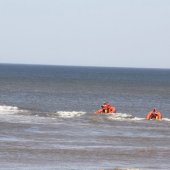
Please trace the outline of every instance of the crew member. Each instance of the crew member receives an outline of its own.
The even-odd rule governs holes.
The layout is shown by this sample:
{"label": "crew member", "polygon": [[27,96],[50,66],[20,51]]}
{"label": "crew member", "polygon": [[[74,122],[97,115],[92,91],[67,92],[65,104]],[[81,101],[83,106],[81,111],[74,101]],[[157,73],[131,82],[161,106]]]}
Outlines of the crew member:
{"label": "crew member", "polygon": [[146,119],[149,120],[155,119],[159,120],[162,119],[162,116],[160,112],[155,108],[147,114]]}

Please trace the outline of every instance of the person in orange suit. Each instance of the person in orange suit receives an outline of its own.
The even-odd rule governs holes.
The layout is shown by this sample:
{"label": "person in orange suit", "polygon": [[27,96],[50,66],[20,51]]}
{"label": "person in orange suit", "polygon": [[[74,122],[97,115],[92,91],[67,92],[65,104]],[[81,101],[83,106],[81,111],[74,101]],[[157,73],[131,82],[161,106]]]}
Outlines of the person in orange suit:
{"label": "person in orange suit", "polygon": [[146,119],[148,120],[152,120],[156,119],[157,120],[161,120],[162,118],[162,114],[155,108],[147,114]]}

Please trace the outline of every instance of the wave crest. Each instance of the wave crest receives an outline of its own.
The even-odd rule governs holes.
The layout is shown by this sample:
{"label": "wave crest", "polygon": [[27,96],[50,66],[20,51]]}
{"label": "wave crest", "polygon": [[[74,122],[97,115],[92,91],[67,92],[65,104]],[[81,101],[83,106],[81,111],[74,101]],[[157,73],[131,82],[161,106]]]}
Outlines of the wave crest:
{"label": "wave crest", "polygon": [[80,111],[59,111],[55,113],[56,115],[62,118],[68,118],[79,117],[85,114],[86,114],[86,112]]}
{"label": "wave crest", "polygon": [[17,107],[16,106],[12,106],[0,105],[0,114],[12,114],[17,113],[21,111],[23,110],[21,110]]}
{"label": "wave crest", "polygon": [[166,121],[170,121],[170,119],[168,118],[162,118],[162,120]]}
{"label": "wave crest", "polygon": [[113,120],[137,120],[135,121],[140,120],[144,120],[145,118],[134,117],[133,115],[125,113],[115,113],[110,115],[109,114],[108,119]]}

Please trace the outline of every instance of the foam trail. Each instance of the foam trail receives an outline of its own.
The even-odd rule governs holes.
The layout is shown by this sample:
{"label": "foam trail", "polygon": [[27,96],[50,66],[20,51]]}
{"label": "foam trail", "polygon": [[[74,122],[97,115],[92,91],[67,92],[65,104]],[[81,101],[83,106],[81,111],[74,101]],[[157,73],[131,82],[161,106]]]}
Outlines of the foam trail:
{"label": "foam trail", "polygon": [[170,121],[170,119],[168,118],[162,118],[162,120],[166,121]]}
{"label": "foam trail", "polygon": [[85,114],[86,114],[86,112],[80,111],[59,111],[55,113],[57,115],[62,118],[68,118],[79,117]]}
{"label": "foam trail", "polygon": [[113,120],[133,120],[137,121],[138,119],[138,121],[143,120],[145,120],[145,118],[141,118],[132,116],[131,114],[123,113],[112,113],[114,114],[109,114],[108,119]]}
{"label": "foam trail", "polygon": [[116,168],[113,170],[140,170],[137,168]]}
{"label": "foam trail", "polygon": [[[123,121],[128,120],[139,121],[146,120],[146,118],[135,117],[130,114],[124,113],[112,113],[114,114],[109,114],[108,117],[108,119],[113,120],[122,120]],[[163,121],[167,121],[170,122],[170,119],[168,118],[162,118]]]}

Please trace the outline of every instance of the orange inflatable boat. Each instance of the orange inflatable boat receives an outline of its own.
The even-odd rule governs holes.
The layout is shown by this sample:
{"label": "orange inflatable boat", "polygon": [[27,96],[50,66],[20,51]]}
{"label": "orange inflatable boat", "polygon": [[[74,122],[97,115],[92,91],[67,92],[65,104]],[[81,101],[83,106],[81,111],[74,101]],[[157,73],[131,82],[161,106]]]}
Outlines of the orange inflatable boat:
{"label": "orange inflatable boat", "polygon": [[112,113],[116,113],[116,108],[110,104],[108,103],[104,103],[101,107],[101,109],[98,109],[96,112],[96,114],[105,114]]}
{"label": "orange inflatable boat", "polygon": [[146,119],[149,120],[156,120],[154,119],[158,120],[161,120],[162,119],[162,115],[161,112],[157,111],[159,110],[154,109],[153,110],[149,112],[146,116]]}

